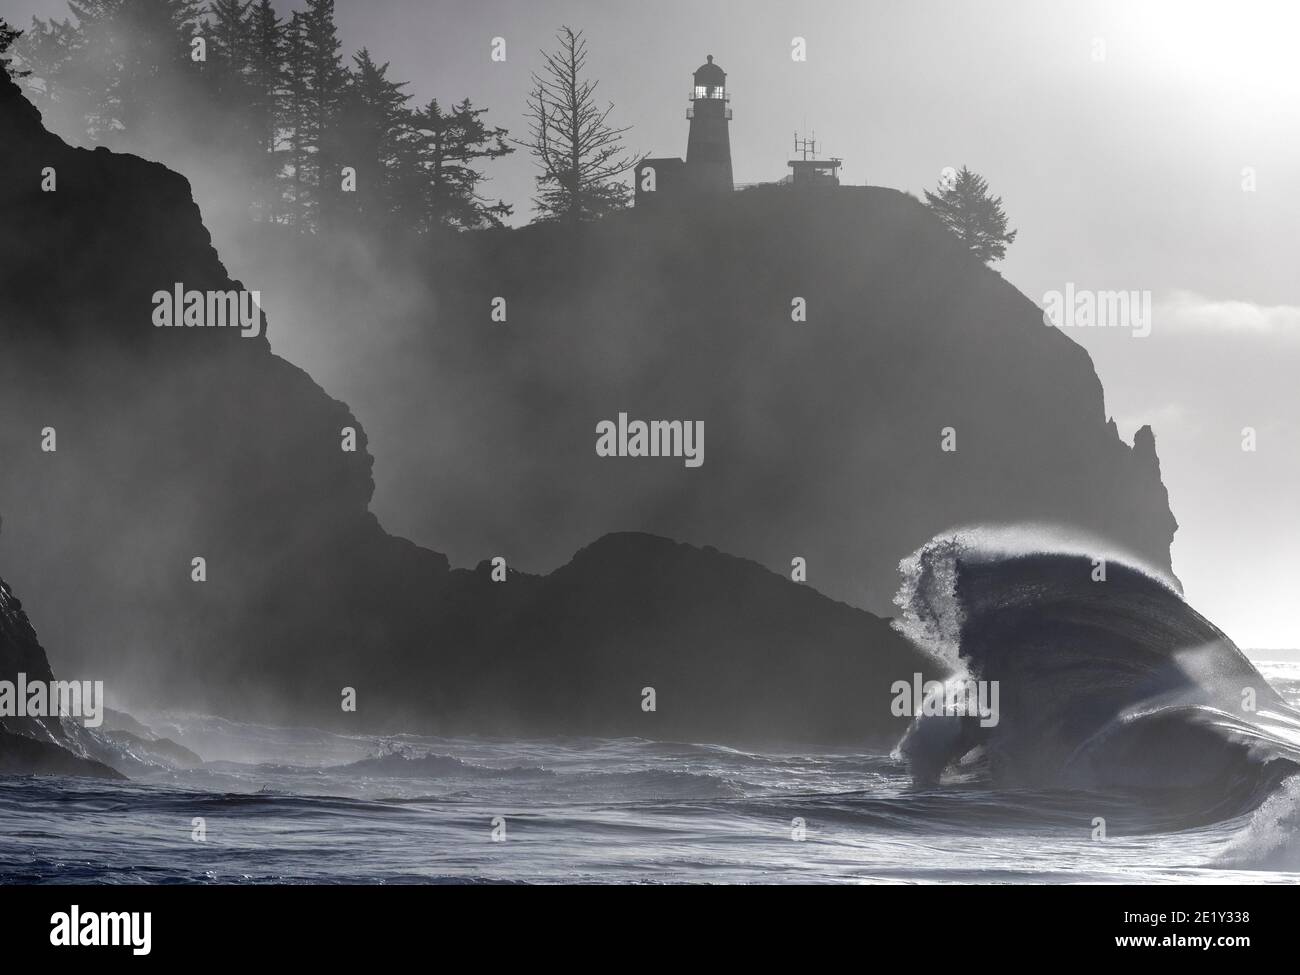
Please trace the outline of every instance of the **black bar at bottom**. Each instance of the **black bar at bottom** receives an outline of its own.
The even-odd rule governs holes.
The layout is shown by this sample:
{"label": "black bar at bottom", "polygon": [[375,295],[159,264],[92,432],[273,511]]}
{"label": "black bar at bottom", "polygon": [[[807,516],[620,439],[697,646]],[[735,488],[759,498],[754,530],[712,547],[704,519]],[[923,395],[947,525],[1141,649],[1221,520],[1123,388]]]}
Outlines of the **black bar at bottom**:
{"label": "black bar at bottom", "polygon": [[[500,963],[502,953],[523,952],[535,964],[558,951],[568,958],[607,955],[611,938],[625,943],[628,952],[681,950],[704,935],[708,955],[734,963],[737,957],[836,950],[872,960],[953,959],[952,951],[990,959],[1039,956],[1044,947],[1074,961],[1134,956],[1175,961],[1198,955],[1229,961],[1258,950],[1282,952],[1293,940],[1291,890],[1274,887],[877,887],[790,896],[752,891],[601,890],[467,889],[462,887],[146,886],[0,887],[0,928],[8,958],[100,959],[131,964],[193,960],[208,962],[327,962],[333,967],[350,958],[372,962],[417,953],[422,958]],[[117,940],[125,945],[84,945],[88,940]]]}

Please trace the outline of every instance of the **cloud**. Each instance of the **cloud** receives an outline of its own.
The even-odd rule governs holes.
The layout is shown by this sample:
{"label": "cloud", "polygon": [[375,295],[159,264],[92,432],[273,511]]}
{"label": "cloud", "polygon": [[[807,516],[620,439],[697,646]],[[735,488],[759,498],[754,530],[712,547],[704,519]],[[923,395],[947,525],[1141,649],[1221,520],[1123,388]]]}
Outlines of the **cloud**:
{"label": "cloud", "polygon": [[1172,332],[1228,333],[1242,335],[1277,336],[1300,340],[1300,305],[1263,305],[1247,301],[1210,299],[1190,291],[1176,291],[1157,302],[1154,318],[1160,329]]}

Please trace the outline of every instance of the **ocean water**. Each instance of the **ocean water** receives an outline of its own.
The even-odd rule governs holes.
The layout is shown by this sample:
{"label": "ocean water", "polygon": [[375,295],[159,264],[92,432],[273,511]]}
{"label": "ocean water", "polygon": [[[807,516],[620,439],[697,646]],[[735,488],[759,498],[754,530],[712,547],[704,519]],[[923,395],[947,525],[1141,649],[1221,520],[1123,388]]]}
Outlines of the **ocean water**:
{"label": "ocean water", "polygon": [[[751,752],[701,744],[591,739],[527,740],[344,736],[309,729],[259,727],[198,715],[138,715],[157,732],[198,752],[206,765],[190,772],[156,768],[123,783],[37,777],[0,777],[0,882],[206,883],[659,882],[803,882],[950,883],[954,882],[1287,883],[1300,879],[1300,779],[1287,780],[1257,808],[1221,823],[1188,825],[1170,821],[1133,796],[1067,791],[994,791],[960,769],[933,789],[914,790],[904,764],[888,754]],[[1260,662],[1259,669],[1291,705],[1300,704],[1300,662]],[[1107,839],[1093,839],[1095,817],[1106,819]],[[205,820],[206,840],[193,839],[195,817]]]}

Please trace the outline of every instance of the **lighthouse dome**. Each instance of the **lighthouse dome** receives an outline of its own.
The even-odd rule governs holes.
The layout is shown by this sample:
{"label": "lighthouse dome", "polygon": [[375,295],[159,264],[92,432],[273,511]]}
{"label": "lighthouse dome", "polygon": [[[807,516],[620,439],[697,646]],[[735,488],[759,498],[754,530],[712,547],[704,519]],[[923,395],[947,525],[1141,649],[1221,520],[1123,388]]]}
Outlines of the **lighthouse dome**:
{"label": "lighthouse dome", "polygon": [[706,63],[698,68],[694,73],[694,81],[697,86],[706,86],[711,87],[725,85],[726,74],[719,66],[713,62],[713,56],[708,54]]}

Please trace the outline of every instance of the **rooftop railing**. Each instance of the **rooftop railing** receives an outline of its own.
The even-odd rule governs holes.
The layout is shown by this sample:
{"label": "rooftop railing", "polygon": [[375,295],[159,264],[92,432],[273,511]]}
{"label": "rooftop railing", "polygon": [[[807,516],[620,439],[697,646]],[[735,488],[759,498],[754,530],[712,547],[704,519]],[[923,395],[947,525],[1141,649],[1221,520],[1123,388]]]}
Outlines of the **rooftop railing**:
{"label": "rooftop railing", "polygon": [[[685,117],[689,120],[695,118],[695,110],[693,105],[688,107]],[[728,106],[723,113],[723,117],[727,120],[733,120],[733,110]]]}

